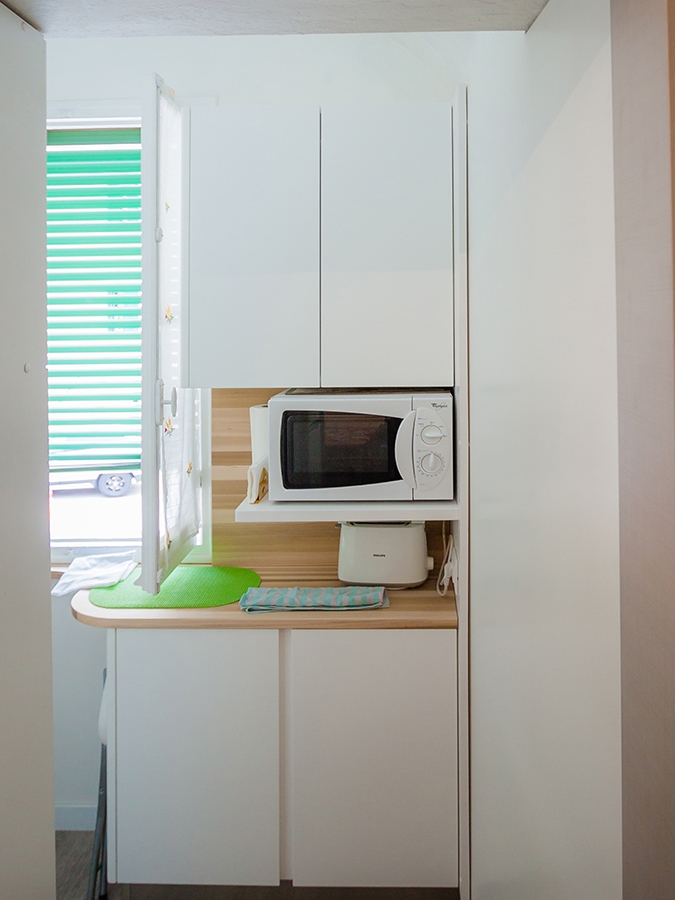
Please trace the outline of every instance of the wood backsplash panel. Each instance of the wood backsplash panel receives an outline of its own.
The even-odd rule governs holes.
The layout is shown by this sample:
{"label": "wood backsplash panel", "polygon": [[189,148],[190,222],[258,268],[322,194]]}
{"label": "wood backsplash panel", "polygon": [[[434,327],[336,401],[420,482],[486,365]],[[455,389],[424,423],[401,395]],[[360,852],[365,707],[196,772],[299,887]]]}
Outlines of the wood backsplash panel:
{"label": "wood backsplash panel", "polygon": [[[287,573],[297,579],[297,572],[306,573],[307,582],[336,579],[337,573],[339,530],[334,523],[235,523],[234,512],[246,495],[247,469],[251,462],[249,406],[265,403],[280,388],[270,389],[213,389],[212,394],[212,533],[214,565],[248,566],[267,578],[283,579]],[[429,550],[438,567],[442,554],[441,523],[431,522],[426,524]]]}
{"label": "wood backsplash panel", "polygon": [[339,531],[333,523],[235,523],[233,512],[245,497],[247,469],[251,462],[249,407],[265,402],[281,388],[271,389],[220,389],[212,391],[212,473],[213,561],[214,565],[232,565],[252,568],[265,577],[283,579],[285,573],[307,572],[307,580],[336,579]]}

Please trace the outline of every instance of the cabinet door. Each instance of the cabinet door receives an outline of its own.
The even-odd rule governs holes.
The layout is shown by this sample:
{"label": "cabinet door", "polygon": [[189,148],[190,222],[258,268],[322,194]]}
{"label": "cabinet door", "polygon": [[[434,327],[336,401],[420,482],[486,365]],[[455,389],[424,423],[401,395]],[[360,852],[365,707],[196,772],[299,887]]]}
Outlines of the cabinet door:
{"label": "cabinet door", "polygon": [[116,672],[116,821],[117,847],[117,881],[128,883],[203,884],[279,884],[279,710],[278,631],[253,631],[121,629],[117,631]]}
{"label": "cabinet door", "polygon": [[405,104],[322,107],[322,385],[327,387],[448,386],[453,385],[452,202],[451,105],[442,103]]}
{"label": "cabinet door", "polygon": [[258,387],[319,386],[319,112],[317,107],[260,105],[247,107],[201,107],[190,110],[189,259],[189,337],[188,384],[195,387]]}
{"label": "cabinet door", "polygon": [[456,632],[449,630],[410,630],[380,631],[293,631],[291,640],[292,870],[294,885],[333,886],[457,886],[457,869]]}

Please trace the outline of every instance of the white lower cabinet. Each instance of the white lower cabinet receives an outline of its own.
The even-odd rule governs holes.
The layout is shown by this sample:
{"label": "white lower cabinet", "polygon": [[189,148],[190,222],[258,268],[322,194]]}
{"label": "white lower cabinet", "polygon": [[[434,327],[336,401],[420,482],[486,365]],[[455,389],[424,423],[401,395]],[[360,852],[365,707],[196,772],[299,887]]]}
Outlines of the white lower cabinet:
{"label": "white lower cabinet", "polygon": [[293,883],[300,886],[457,886],[458,880],[456,662],[456,631],[413,629],[370,631],[293,631],[291,639],[291,802]]}
{"label": "white lower cabinet", "polygon": [[278,885],[281,876],[307,886],[454,886],[458,885],[456,631],[447,629],[339,630],[295,630],[285,633],[281,661],[279,631],[262,629],[117,629],[108,671],[114,683],[109,752],[109,840],[112,879],[124,883]]}
{"label": "white lower cabinet", "polygon": [[278,631],[117,629],[116,636],[116,822],[117,881],[124,883],[202,884],[279,884],[279,638]]}

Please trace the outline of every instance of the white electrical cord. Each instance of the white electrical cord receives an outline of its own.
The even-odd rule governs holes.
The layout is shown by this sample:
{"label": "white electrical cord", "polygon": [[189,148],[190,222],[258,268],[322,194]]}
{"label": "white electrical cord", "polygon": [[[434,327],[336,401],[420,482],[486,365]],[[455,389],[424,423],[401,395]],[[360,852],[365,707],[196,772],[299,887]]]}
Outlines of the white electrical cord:
{"label": "white electrical cord", "polygon": [[444,521],[442,527],[443,551],[443,558],[439,570],[436,586],[437,593],[442,596],[446,596],[452,576],[451,569],[451,557],[454,547],[454,539],[452,533],[447,534],[447,522]]}

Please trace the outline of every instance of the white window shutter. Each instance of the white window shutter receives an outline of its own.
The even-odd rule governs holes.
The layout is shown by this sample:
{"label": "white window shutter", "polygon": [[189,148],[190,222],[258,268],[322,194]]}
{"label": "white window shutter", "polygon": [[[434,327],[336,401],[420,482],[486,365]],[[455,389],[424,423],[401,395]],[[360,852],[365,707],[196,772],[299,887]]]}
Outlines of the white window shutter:
{"label": "white window shutter", "polygon": [[[143,376],[147,381],[142,414],[154,417],[144,434],[147,438],[154,427],[153,440],[143,446],[143,542],[141,586],[150,593],[157,593],[160,584],[200,540],[202,460],[201,456],[200,391],[180,386],[181,331],[185,304],[181,304],[182,146],[182,116],[170,90],[157,78],[156,189],[156,303],[153,316],[144,317],[144,325],[150,329],[154,317],[156,328],[154,353],[149,352],[144,359]],[[153,402],[145,402],[152,395]]]}

